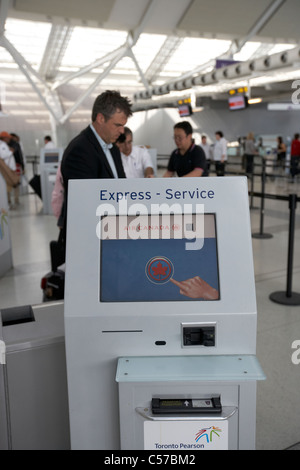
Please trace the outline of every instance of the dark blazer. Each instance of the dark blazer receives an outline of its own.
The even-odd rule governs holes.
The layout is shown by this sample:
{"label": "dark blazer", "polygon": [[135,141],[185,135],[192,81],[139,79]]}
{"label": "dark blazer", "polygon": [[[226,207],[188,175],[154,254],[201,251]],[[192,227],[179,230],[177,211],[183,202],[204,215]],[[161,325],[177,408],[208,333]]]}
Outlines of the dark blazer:
{"label": "dark blazer", "polygon": [[[114,178],[111,168],[104,152],[96,137],[89,126],[70,142],[64,152],[61,164],[61,169],[65,192],[64,205],[62,213],[64,240],[65,238],[67,212],[68,182],[71,179],[81,179]],[[119,178],[126,178],[123,167],[120,152],[117,146],[114,144],[110,150],[117,172]]]}
{"label": "dark blazer", "polygon": [[[61,170],[63,178],[65,190],[67,191],[67,188],[69,179],[112,178],[114,177],[106,156],[101,147],[96,137],[89,126],[85,129],[69,143],[63,155],[61,166]],[[114,145],[110,150],[114,161],[119,178],[126,178],[124,171],[120,154],[118,147]]]}

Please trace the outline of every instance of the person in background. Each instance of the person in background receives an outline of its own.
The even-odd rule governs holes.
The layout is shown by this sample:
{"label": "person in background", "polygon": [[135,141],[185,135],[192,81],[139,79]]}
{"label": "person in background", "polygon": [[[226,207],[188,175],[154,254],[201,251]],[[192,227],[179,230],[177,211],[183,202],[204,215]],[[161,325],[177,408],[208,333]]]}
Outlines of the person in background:
{"label": "person in background", "polygon": [[254,141],[255,142],[254,134],[251,132],[249,132],[246,139],[245,144],[245,149],[246,167],[246,171],[247,175],[251,175],[253,174],[254,162],[254,155],[258,154]]}
{"label": "person in background", "polygon": [[281,136],[278,136],[277,139],[277,162],[280,167],[283,168],[285,167],[286,155],[286,146]]}
{"label": "person in background", "polygon": [[223,135],[223,131],[219,131],[215,132],[216,142],[214,146],[214,157],[216,172],[217,176],[224,176],[225,174],[225,166],[227,159],[227,142]]}
{"label": "person in background", "polygon": [[[0,157],[4,162],[10,170],[16,173],[17,169],[12,147],[10,147],[10,142],[12,139],[11,135],[5,131],[0,132]],[[15,209],[15,205],[19,205],[19,192],[18,183],[14,188],[14,195],[15,201],[14,199],[15,204],[12,204],[11,194],[13,186],[7,182],[7,191],[8,203],[11,209]]]}
{"label": "person in background", "polygon": [[14,171],[16,171],[16,166],[15,159],[13,153],[13,149],[10,145],[11,139],[12,141],[12,137],[8,132],[4,131],[3,130],[0,134],[0,156],[4,161],[8,167]]}
{"label": "person in background", "polygon": [[25,173],[25,165],[23,152],[22,148],[20,144],[20,140],[18,135],[14,133],[10,133],[11,137],[10,143],[9,144],[12,149],[13,147],[13,151],[17,167],[17,170],[21,175]]}
{"label": "person in background", "polygon": [[127,127],[124,128],[124,133],[120,135],[116,142],[116,143],[120,150],[124,170],[127,178],[150,178],[154,177],[154,171],[151,157],[146,148],[145,147],[135,146],[132,145],[133,141],[133,135],[131,130]]}
{"label": "person in background", "polygon": [[207,177],[209,174],[211,159],[211,147],[207,142],[207,137],[206,135],[202,135],[201,139],[201,143],[200,145],[203,150],[205,154],[207,165]]}
{"label": "person in background", "polygon": [[196,177],[207,176],[207,165],[204,151],[200,146],[196,145],[192,136],[193,132],[191,124],[187,121],[182,121],[174,125],[174,138],[177,148],[177,149],[173,151],[170,157],[167,169],[163,177],[171,177],[175,175],[176,172],[179,177]]}
{"label": "person in background", "polygon": [[44,148],[46,149],[50,149],[55,148],[55,146],[50,135],[46,135],[44,138],[44,145],[45,143]]}
{"label": "person in background", "polygon": [[291,148],[291,167],[290,171],[291,175],[291,182],[294,183],[294,180],[297,173],[298,175],[299,169],[298,171],[298,166],[300,159],[300,146],[299,133],[295,133],[293,141],[292,139]]}
{"label": "person in background", "polygon": [[57,226],[58,224],[58,227],[62,228],[63,224],[62,219],[62,211],[64,199],[64,191],[63,180],[61,172],[61,168],[59,164],[56,176],[55,182],[52,193],[51,198],[51,204],[52,210],[54,215],[58,221]]}

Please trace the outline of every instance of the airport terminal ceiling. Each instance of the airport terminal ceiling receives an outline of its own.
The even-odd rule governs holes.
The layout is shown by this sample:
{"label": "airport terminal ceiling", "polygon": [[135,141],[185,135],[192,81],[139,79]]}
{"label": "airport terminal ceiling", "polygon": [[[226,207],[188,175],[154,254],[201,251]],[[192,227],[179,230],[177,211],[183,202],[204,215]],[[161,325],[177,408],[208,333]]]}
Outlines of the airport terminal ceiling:
{"label": "airport terminal ceiling", "polygon": [[[75,0],[0,0],[0,91],[2,106],[5,113],[4,91],[13,82],[19,83],[20,91],[25,82],[44,105],[45,112],[50,113],[57,123],[63,124],[81,107],[87,97],[91,97],[108,88],[117,89],[134,100],[136,109],[143,109],[144,102],[160,104],[175,102],[180,95],[208,96],[216,98],[224,98],[230,88],[235,88],[241,85],[248,86],[253,97],[258,93],[261,98],[283,100],[291,97],[291,82],[300,77],[300,59],[298,50],[300,37],[298,22],[300,15],[300,2],[296,0],[248,0],[89,0],[81,1]],[[250,63],[249,69],[238,77],[236,73],[226,78],[226,74],[215,76],[217,59],[229,59],[241,64]],[[280,53],[280,59],[271,68],[258,66],[259,60]],[[66,85],[77,88],[77,97],[68,100]],[[284,56],[284,51],[297,51],[292,57]],[[6,95],[7,110],[14,97]],[[208,74],[211,80],[200,80]]]}

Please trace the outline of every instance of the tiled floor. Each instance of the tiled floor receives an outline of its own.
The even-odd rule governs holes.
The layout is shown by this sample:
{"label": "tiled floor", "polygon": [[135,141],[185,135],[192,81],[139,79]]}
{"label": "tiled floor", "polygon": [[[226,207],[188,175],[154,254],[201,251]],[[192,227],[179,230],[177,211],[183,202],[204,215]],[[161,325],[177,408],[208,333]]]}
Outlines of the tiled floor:
{"label": "tiled floor", "polygon": [[[288,201],[265,199],[264,233],[269,233],[274,236],[269,239],[253,239],[253,247],[255,271],[258,314],[257,356],[267,376],[267,381],[258,383],[257,416],[257,449],[284,449],[300,442],[300,396],[298,392],[300,384],[300,366],[292,363],[292,343],[296,340],[300,340],[300,306],[286,306],[270,301],[269,295],[274,292],[281,291],[286,292],[288,247],[289,213]],[[292,287],[293,291],[300,294],[300,207],[298,202],[296,214],[296,226],[294,244]],[[299,185],[287,185],[278,187],[278,182],[269,182],[266,189],[270,193],[293,194],[299,192]],[[251,209],[252,233],[260,233],[260,211]],[[259,206],[260,200],[256,199],[257,203]]]}
{"label": "tiled floor", "polygon": [[54,216],[47,215],[43,215],[42,210],[42,203],[37,195],[31,194],[20,196],[20,205],[9,213],[11,228],[11,234],[13,258],[13,268],[4,277],[0,278],[0,307],[2,308],[30,304],[37,304],[42,302],[42,291],[40,287],[41,277],[51,269],[50,260],[49,242],[58,238],[58,230]]}
{"label": "tiled floor", "polygon": [[[268,297],[273,291],[286,291],[289,215],[288,200],[265,199],[264,229],[262,233],[270,233],[273,238],[265,239],[253,238],[253,247],[256,283],[258,315],[257,355],[267,377],[266,381],[258,383],[257,414],[257,449],[298,449],[300,441],[300,366],[292,363],[292,343],[296,340],[300,340],[300,306],[286,306],[272,302]],[[42,202],[33,193],[21,196],[21,204],[18,209],[10,212],[14,268],[0,279],[0,308],[29,304],[36,304],[42,302],[42,292],[40,288],[40,279],[50,268],[49,242],[57,238],[58,232],[54,216],[42,215]],[[300,204],[297,203],[292,285],[295,292],[300,293]],[[300,195],[300,183],[290,184],[283,178],[276,180],[267,179],[266,193],[286,195],[293,193]],[[251,211],[252,233],[260,233],[260,198],[255,197]],[[260,192],[260,179],[255,183],[255,190]]]}

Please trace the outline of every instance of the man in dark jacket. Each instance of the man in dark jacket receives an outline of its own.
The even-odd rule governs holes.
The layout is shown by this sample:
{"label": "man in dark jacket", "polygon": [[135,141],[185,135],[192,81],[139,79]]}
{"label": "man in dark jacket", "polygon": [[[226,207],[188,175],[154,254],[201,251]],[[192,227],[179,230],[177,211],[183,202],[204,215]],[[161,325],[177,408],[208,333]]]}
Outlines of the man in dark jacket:
{"label": "man in dark jacket", "polygon": [[65,191],[64,208],[63,206],[64,216],[63,239],[65,240],[67,213],[68,181],[71,179],[126,178],[123,168],[119,149],[114,143],[124,130],[128,117],[132,115],[131,106],[130,102],[126,97],[122,97],[118,91],[106,91],[97,97],[94,103],[92,111],[92,123],[70,142],[65,151],[62,159],[61,170]]}

